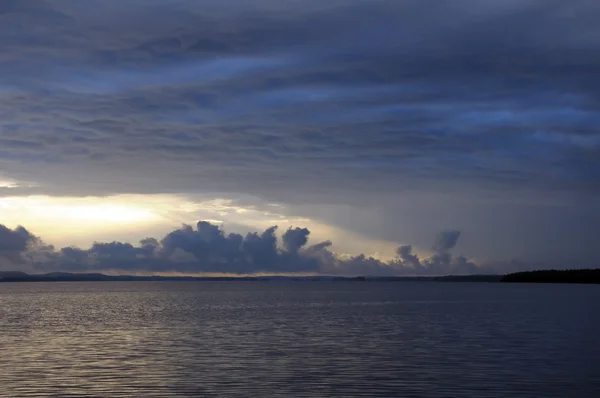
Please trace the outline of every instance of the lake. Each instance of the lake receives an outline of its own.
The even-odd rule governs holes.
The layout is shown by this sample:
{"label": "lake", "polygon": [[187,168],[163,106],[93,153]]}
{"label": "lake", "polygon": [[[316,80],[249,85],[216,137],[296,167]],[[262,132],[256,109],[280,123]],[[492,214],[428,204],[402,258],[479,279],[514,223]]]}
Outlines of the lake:
{"label": "lake", "polygon": [[0,397],[62,396],[223,397],[536,397],[600,397],[600,286],[569,285],[427,282],[104,282],[96,283],[0,283]]}

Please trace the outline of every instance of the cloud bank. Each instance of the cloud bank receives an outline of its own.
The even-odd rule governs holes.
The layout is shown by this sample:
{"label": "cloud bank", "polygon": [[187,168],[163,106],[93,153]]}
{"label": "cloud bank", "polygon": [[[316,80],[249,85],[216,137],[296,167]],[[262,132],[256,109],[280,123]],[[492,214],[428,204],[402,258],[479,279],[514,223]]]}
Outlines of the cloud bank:
{"label": "cloud bank", "polygon": [[457,1],[417,0],[272,1],[268,0],[88,1],[17,0],[1,2],[0,19],[0,159],[4,171],[18,180],[39,182],[39,187],[7,190],[7,194],[34,192],[76,195],[190,191],[198,187],[210,192],[240,192],[300,203],[308,197],[340,196],[361,189],[361,197],[382,190],[395,191],[458,183],[498,188],[600,193],[599,85],[600,5],[586,0]]}
{"label": "cloud bank", "polygon": [[461,256],[453,256],[450,251],[456,244],[460,235],[459,231],[442,232],[437,237],[433,247],[434,253],[430,258],[420,258],[412,252],[411,246],[399,246],[397,258],[386,262],[364,254],[353,256],[339,255],[329,250],[332,242],[326,241],[308,245],[310,231],[306,228],[290,228],[283,233],[280,240],[276,234],[277,226],[273,226],[261,232],[251,232],[246,234],[228,233],[218,226],[201,220],[195,226],[185,225],[167,234],[160,239],[152,238],[143,239],[137,245],[121,242],[94,243],[88,250],[69,246],[59,249],[44,244],[42,240],[21,227],[12,230],[0,224],[0,257],[5,270],[23,270],[41,272],[65,271],[74,272],[167,273],[202,274],[206,273],[245,274],[299,274],[359,275],[438,275],[496,273],[490,266],[479,265]]}
{"label": "cloud bank", "polygon": [[[337,227],[387,241],[403,235],[418,248],[429,244],[430,237],[447,225],[454,225],[468,236],[469,252],[479,258],[510,256],[560,264],[576,257],[581,263],[594,264],[600,257],[600,247],[593,242],[600,227],[600,28],[600,2],[588,0],[280,0],[2,0],[0,12],[0,195],[19,197],[38,195],[82,197],[130,194],[206,194],[233,198],[246,195],[295,208],[311,204],[315,208],[300,214]],[[362,211],[320,210],[326,204],[358,207]],[[300,233],[282,245],[293,252],[303,240]],[[414,252],[405,248],[401,253],[416,266],[425,266],[411,257]],[[448,263],[446,253],[435,251],[440,264]],[[377,208],[367,217],[365,207]],[[36,224],[19,221],[35,230]]]}

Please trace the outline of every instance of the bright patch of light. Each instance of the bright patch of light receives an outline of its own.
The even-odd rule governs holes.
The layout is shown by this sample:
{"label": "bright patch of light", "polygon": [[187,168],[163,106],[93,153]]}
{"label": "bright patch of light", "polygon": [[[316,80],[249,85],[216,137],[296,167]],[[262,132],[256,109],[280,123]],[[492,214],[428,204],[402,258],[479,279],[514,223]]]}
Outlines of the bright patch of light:
{"label": "bright patch of light", "polygon": [[375,240],[308,218],[287,214],[284,205],[261,204],[256,199],[251,201],[222,198],[211,199],[203,196],[167,195],[116,195],[104,197],[64,197],[36,195],[32,196],[0,197],[0,223],[12,228],[22,225],[49,243],[61,246],[73,245],[87,247],[95,241],[125,241],[133,243],[150,236],[159,238],[183,224],[193,225],[198,221],[203,220],[222,226],[227,233],[236,232],[244,234],[249,231],[262,231],[277,224],[280,235],[291,227],[307,227],[311,232],[309,244],[330,240],[334,242],[333,251],[355,253],[381,253],[378,258],[394,258],[397,243]]}
{"label": "bright patch of light", "polygon": [[61,226],[71,223],[77,223],[81,225],[89,225],[126,224],[155,221],[161,218],[151,208],[122,202],[119,198],[79,198],[35,196],[27,197],[10,197],[0,198],[0,215],[5,222],[12,220],[27,225],[29,220],[36,222],[48,222],[53,221],[60,222]]}
{"label": "bright patch of light", "polygon": [[0,175],[0,188],[16,188],[22,185],[17,182],[17,181],[7,177],[3,175]]}
{"label": "bright patch of light", "polygon": [[10,178],[5,175],[0,174],[0,188],[8,188],[10,189],[22,187],[27,187],[31,188],[36,186],[36,184],[30,182],[18,181],[14,179]]}
{"label": "bright patch of light", "polygon": [[65,218],[70,218],[78,220],[88,220],[110,222],[131,222],[151,220],[157,217],[152,212],[146,209],[130,206],[108,205],[82,205],[84,206],[64,207],[56,207],[52,210],[59,213]]}
{"label": "bright patch of light", "polygon": [[0,179],[0,188],[14,188],[18,187],[17,183],[13,181],[8,180]]}

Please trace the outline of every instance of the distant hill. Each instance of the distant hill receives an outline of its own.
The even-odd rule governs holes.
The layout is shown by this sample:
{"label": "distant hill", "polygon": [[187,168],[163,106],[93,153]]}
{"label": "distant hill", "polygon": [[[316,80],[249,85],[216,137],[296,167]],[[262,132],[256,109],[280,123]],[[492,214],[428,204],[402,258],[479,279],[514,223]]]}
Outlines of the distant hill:
{"label": "distant hill", "polygon": [[0,272],[0,282],[78,282],[95,281],[99,282],[104,281],[353,281],[357,282],[380,281],[398,281],[413,282],[424,281],[447,282],[499,282],[502,277],[497,275],[446,276],[439,277],[392,277],[362,276],[354,277],[320,276],[239,276],[204,277],[151,276],[113,275],[106,275],[99,273],[74,273],[56,272],[44,274],[28,274],[21,272]]}
{"label": "distant hill", "polygon": [[143,276],[121,275],[107,275],[99,273],[74,273],[56,272],[44,274],[31,274],[15,271],[4,272],[0,271],[0,282],[91,282],[114,281],[345,281],[364,282],[375,281],[418,282],[514,282],[537,283],[565,283],[600,284],[600,269],[579,269],[577,270],[545,270],[521,272],[504,275],[429,276],[400,276],[388,277],[366,276],[353,277],[315,276],[231,276],[209,277],[174,276]]}
{"label": "distant hill", "polygon": [[189,281],[212,280],[259,280],[259,277],[194,277],[144,276],[120,275],[107,275],[99,273],[74,273],[56,272],[44,274],[28,274],[21,272],[0,272],[0,282],[84,282],[88,281],[92,282],[113,281]]}
{"label": "distant hill", "polygon": [[25,279],[30,277],[31,276],[23,272],[17,271],[0,271],[0,281],[4,279],[8,280],[9,279]]}
{"label": "distant hill", "polygon": [[420,281],[428,281],[451,282],[500,282],[503,277],[502,275],[451,275],[447,276],[404,276],[382,277],[368,277],[367,280],[392,281],[409,281],[413,282]]}
{"label": "distant hill", "polygon": [[506,275],[502,278],[502,282],[542,283],[566,283],[589,284],[600,284],[600,269],[576,269],[572,270],[543,270],[523,272],[514,273]]}

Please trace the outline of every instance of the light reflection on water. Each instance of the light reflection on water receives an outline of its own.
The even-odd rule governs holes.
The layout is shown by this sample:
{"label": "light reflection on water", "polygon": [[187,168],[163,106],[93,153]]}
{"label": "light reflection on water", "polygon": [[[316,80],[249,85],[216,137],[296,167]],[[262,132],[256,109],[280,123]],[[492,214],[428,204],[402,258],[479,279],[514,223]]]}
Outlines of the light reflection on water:
{"label": "light reflection on water", "polygon": [[50,283],[0,284],[0,397],[54,396],[149,397],[191,396],[263,397],[370,396],[397,397],[600,397],[600,286],[487,284],[407,282],[208,282]]}

